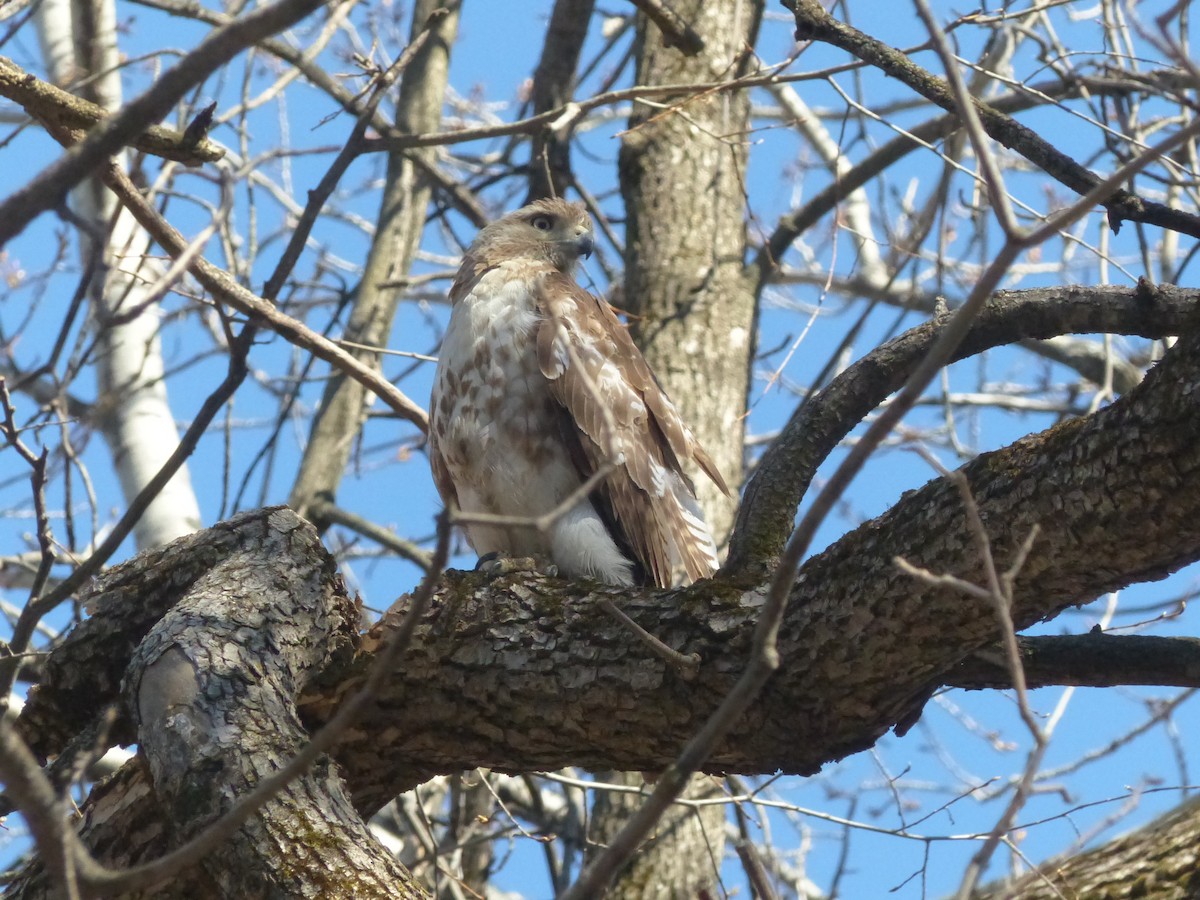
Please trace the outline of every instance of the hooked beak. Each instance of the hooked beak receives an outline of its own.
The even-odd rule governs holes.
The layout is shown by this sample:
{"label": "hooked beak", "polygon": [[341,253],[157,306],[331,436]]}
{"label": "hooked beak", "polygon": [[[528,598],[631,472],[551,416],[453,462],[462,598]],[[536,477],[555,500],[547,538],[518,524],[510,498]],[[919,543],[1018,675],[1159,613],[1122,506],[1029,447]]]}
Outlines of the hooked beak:
{"label": "hooked beak", "polygon": [[576,247],[579,255],[585,258],[590,257],[594,250],[595,246],[594,238],[591,233],[585,231],[577,236],[576,241]]}

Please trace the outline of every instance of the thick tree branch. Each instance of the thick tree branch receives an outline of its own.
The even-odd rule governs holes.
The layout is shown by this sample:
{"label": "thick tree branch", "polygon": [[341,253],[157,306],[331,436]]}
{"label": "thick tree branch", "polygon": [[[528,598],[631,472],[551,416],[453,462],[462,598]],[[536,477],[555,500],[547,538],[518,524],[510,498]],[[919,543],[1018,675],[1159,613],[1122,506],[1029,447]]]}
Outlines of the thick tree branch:
{"label": "thick tree branch", "polygon": [[[686,684],[605,613],[586,586],[545,579],[503,579],[491,584],[474,574],[447,579],[419,628],[419,638],[381,697],[379,716],[339,750],[361,808],[370,809],[425,775],[484,765],[506,770],[555,768],[564,765],[651,770],[663,767],[741,671],[758,612],[759,591],[710,582],[677,592],[649,592],[622,602],[627,613],[673,648],[702,657],[699,678]],[[964,656],[994,640],[990,612],[951,593],[916,584],[891,563],[896,555],[931,569],[972,578],[975,562],[956,491],[940,479],[903,498],[887,515],[856,530],[802,568],[780,639],[783,668],[709,765],[713,770],[806,771],[872,742],[940,683]],[[1022,626],[1126,584],[1159,577],[1200,556],[1200,424],[1191,399],[1200,387],[1200,354],[1193,336],[1182,340],[1134,392],[1106,409],[981,457],[964,468],[1001,564],[1034,522],[1043,529],[1018,583],[1014,616]],[[130,584],[111,608],[144,623],[126,627],[100,610],[49,660],[47,681],[31,698],[21,725],[44,753],[54,753],[67,732],[42,732],[44,722],[67,716],[74,729],[112,695],[132,638],[112,631],[154,622],[153,584]],[[317,722],[335,710],[359,676],[310,692],[305,709]],[[179,568],[165,559],[144,569],[170,584]],[[395,613],[367,640],[368,651],[395,621]],[[157,553],[187,554],[189,537]]]}
{"label": "thick tree branch", "polygon": [[[619,630],[586,595],[546,580],[499,582],[487,588],[473,575],[448,584],[421,630],[422,640],[393,680],[394,693],[379,702],[395,742],[386,746],[373,736],[352,740],[340,754],[365,809],[382,802],[409,778],[481,764],[501,769],[553,768],[566,764],[653,770],[665,765],[741,672],[758,611],[759,591],[739,592],[715,582],[669,594],[648,594],[624,603],[629,615],[677,650],[701,654],[699,679],[686,684]],[[989,608],[949,591],[915,583],[891,562],[897,554],[935,570],[977,580],[977,562],[956,489],[942,479],[908,495],[884,516],[857,529],[801,568],[780,638],[781,670],[707,766],[711,771],[813,771],[825,762],[870,745],[892,724],[906,717],[967,653],[993,643],[995,625]],[[1128,583],[1159,578],[1200,555],[1200,425],[1191,397],[1200,387],[1200,352],[1194,335],[1182,341],[1130,396],[1083,420],[1073,421],[979,458],[964,468],[1001,566],[1036,522],[1043,530],[1016,584],[1013,616],[1020,628]],[[336,694],[310,700],[313,714],[336,703]],[[544,612],[561,607],[561,618]]]}
{"label": "thick tree branch", "polygon": [[[1104,385],[1110,370],[1114,393],[1125,394],[1141,381],[1143,369],[1121,355],[1110,352],[1100,340],[1060,335],[1044,339],[1022,339],[1019,344],[1029,351],[1074,370],[1081,376],[1097,385]],[[788,283],[816,285],[847,298],[877,299],[894,307],[934,316],[945,304],[945,297],[929,291],[918,291],[910,282],[888,285],[865,277],[853,276],[847,278],[831,277],[826,272],[811,272],[788,275]],[[1055,296],[1062,287],[1029,289],[1022,294]]]}
{"label": "thick tree branch", "polygon": [[[927,351],[946,322],[948,314],[921,325],[880,346],[840,374],[826,388],[799,407],[760,462],[745,491],[731,542],[725,570],[733,575],[772,566],[790,535],[797,508],[816,470],[843,437],[902,384]],[[1200,321],[1196,292],[1165,285],[1156,287],[1143,282],[1135,288],[1086,288],[1078,286],[996,294],[982,310],[953,357],[956,362],[997,346],[1031,338],[1045,338],[1068,333],[1115,333],[1157,338],[1178,334]]]}
{"label": "thick tree branch", "polygon": [[[1018,637],[1020,656],[1027,684],[1030,688],[1065,685],[1108,687],[1119,685],[1152,685],[1186,687],[1200,687],[1200,639],[1188,637],[1168,637],[1137,635],[1115,635],[1096,631],[1081,635]],[[947,674],[945,685],[968,689],[1004,689],[1012,686],[1008,667],[996,649],[988,648],[969,656]]]}
{"label": "thick tree branch", "polygon": [[[760,588],[739,589],[716,580],[673,592],[651,591],[621,600],[626,613],[677,650],[701,654],[699,678],[686,684],[594,602],[613,590],[519,575],[490,582],[473,573],[447,577],[417,625],[415,639],[380,691],[377,714],[349,734],[336,752],[360,813],[371,812],[402,788],[432,774],[485,765],[505,770],[541,770],[572,764],[593,768],[660,769],[718,703],[742,670],[759,613]],[[812,772],[828,761],[870,745],[894,723],[908,718],[966,655],[993,644],[996,623],[984,603],[913,581],[892,563],[898,554],[923,567],[979,581],[979,564],[956,488],[942,478],[906,496],[884,516],[857,529],[802,567],[780,635],[781,669],[707,765],[713,771]],[[1130,583],[1158,578],[1200,557],[1200,422],[1193,399],[1200,393],[1200,335],[1183,337],[1131,395],[1084,419],[1069,422],[977,459],[963,468],[1001,567],[1035,522],[1042,531],[1015,585],[1013,615],[1018,628]],[[379,643],[405,613],[402,604],[366,637],[359,660],[325,668],[319,683],[311,683],[303,709],[312,724],[331,716],[359,686]],[[110,594],[93,619],[99,632],[145,605],[183,570],[155,557],[125,570],[151,580],[141,585],[114,577]],[[94,643],[85,651],[81,638],[55,651],[53,665],[84,678],[100,663],[114,670],[122,664]],[[156,552],[187,556],[202,545],[199,534]],[[70,688],[48,682],[29,702],[35,706]],[[91,703],[105,703],[104,691],[92,690]]]}

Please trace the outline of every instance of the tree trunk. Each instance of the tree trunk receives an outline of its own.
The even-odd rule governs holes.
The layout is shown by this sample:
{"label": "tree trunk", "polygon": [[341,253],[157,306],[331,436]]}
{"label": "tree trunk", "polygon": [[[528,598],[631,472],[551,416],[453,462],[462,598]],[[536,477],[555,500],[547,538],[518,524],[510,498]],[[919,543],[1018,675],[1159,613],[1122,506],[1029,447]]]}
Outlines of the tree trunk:
{"label": "tree trunk", "polygon": [[[743,274],[746,244],[743,187],[747,154],[743,136],[749,122],[749,98],[745,93],[688,100],[681,109],[663,112],[659,105],[635,105],[620,149],[620,183],[627,214],[624,306],[633,317],[634,336],[655,373],[735,491],[742,478],[743,412],[747,398],[755,298]],[[642,14],[638,14],[635,84],[662,85],[701,82],[743,69],[749,61],[745,48],[753,45],[763,7],[757,2],[688,0],[673,7],[704,45],[695,53],[687,53]],[[646,845],[612,889],[613,896],[639,900],[652,897],[692,897],[716,883],[724,846],[724,807],[715,805],[695,808],[675,807],[662,819],[658,837]],[[707,478],[697,478],[697,494],[720,545],[732,522],[737,497],[725,497]],[[597,802],[590,831],[603,843],[638,804],[629,794],[616,794]],[[683,794],[689,800],[712,795],[711,779],[697,776]],[[641,775],[626,775],[623,783],[640,784]]]}
{"label": "tree trunk", "polygon": [[[609,895],[624,900],[657,900],[697,898],[712,890],[719,878],[725,842],[725,806],[718,803],[710,806],[673,806],[660,820],[654,832],[613,885]],[[599,789],[592,808],[587,843],[593,852],[607,845],[621,827],[646,802],[642,794]],[[702,774],[691,779],[683,798],[689,800],[714,800],[722,795],[719,780]],[[645,776],[631,772],[606,772],[599,775],[600,781],[650,790],[653,785],[644,785]]]}
{"label": "tree trunk", "polygon": [[[433,160],[433,150],[414,150],[390,153],[376,232],[344,335],[346,340],[373,347],[385,347],[390,339],[394,316],[402,291],[396,284],[408,274],[423,234],[431,187],[418,157]],[[289,500],[291,507],[323,529],[328,521],[320,506],[333,502],[372,397],[360,383],[335,370],[327,383]],[[414,5],[411,35],[414,39],[428,26],[432,33],[401,76],[395,126],[410,134],[436,133],[440,124],[451,50],[457,32],[460,4],[457,0],[420,0]],[[350,348],[348,352],[367,361],[377,360],[377,352]],[[431,22],[430,16],[440,9],[446,13]]]}
{"label": "tree trunk", "polygon": [[[72,191],[72,204],[77,214],[90,225],[90,231],[80,231],[81,257],[95,262],[95,273],[88,287],[91,325],[96,335],[97,397],[94,409],[95,423],[109,446],[127,504],[133,500],[165,463],[180,440],[167,395],[160,339],[160,312],[158,302],[148,298],[165,271],[150,255],[151,239],[98,178],[91,178]],[[80,82],[83,96],[107,110],[118,110],[122,102],[119,57],[116,41],[116,13],[112,0],[49,0],[37,7],[39,34],[48,71],[62,85]],[[135,524],[134,532],[139,549],[160,545],[201,527],[200,511],[186,465],[181,467]],[[122,152],[118,158],[124,166],[129,154]]]}

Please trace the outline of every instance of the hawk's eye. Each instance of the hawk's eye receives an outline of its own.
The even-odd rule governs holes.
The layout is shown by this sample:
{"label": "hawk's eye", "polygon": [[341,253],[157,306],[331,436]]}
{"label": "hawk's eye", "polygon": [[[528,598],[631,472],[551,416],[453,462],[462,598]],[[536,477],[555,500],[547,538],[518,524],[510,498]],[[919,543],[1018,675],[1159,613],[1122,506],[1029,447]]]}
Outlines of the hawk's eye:
{"label": "hawk's eye", "polygon": [[531,223],[536,230],[547,232],[551,230],[553,225],[551,217],[546,215],[538,215],[531,220]]}

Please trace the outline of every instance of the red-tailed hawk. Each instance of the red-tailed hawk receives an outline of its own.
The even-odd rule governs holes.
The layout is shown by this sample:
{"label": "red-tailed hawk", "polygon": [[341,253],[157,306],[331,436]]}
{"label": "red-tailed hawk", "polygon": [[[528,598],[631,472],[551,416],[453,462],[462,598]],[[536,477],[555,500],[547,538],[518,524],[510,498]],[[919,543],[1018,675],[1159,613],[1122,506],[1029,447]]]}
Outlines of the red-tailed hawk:
{"label": "red-tailed hawk", "polygon": [[571,276],[577,260],[593,251],[591,222],[583,206],[551,198],[529,204],[482,229],[464,257],[450,292],[452,313],[441,347],[430,407],[429,453],[435,482],[445,503],[464,512],[532,518],[556,509],[602,467],[612,466],[601,482],[544,531],[516,524],[467,523],[468,536],[477,553],[549,558],[566,577],[587,577],[622,586],[645,583],[668,587],[711,575],[718,566],[715,545],[679,460],[692,460],[727,494],[723,478],[657,382],[638,349],[607,303],[581,288]]}

